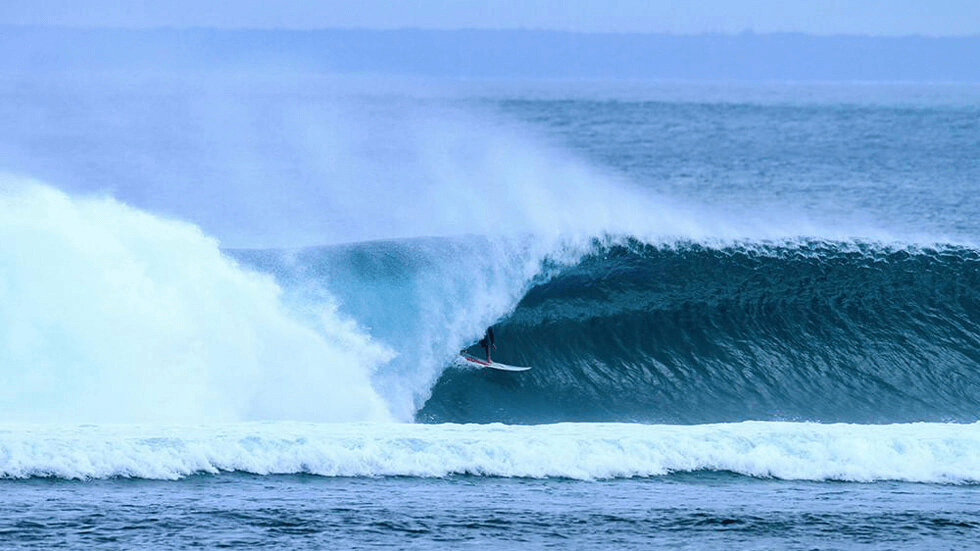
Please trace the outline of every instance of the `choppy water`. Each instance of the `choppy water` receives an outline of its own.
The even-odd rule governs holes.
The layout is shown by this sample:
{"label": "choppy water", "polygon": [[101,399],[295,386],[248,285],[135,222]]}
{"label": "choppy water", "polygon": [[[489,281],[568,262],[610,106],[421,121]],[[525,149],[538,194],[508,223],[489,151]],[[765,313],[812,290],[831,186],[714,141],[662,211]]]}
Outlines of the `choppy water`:
{"label": "choppy water", "polygon": [[[464,477],[419,480],[408,478],[324,478],[301,475],[269,476],[229,474],[221,476],[197,476],[177,482],[130,480],[71,482],[36,480],[5,482],[0,529],[8,548],[223,548],[358,549],[391,548],[411,549],[452,548],[539,549],[560,547],[569,549],[728,548],[753,549],[962,549],[974,547],[979,523],[976,486],[920,485],[888,482],[866,485],[745,479],[722,473],[589,483],[553,480]],[[43,496],[45,505],[38,508],[37,497]]]}

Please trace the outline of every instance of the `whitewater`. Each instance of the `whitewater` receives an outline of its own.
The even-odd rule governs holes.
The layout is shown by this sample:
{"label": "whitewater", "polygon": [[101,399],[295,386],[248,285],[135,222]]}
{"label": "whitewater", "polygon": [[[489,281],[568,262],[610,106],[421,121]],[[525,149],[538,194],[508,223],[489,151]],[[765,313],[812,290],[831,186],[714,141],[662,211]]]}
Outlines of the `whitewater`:
{"label": "whitewater", "polygon": [[235,472],[263,475],[306,474],[327,477],[442,477],[457,475],[595,480],[656,476],[696,472],[729,472],[751,477],[791,480],[866,482],[883,481],[971,484],[980,483],[980,425],[915,424],[878,426],[755,422],[694,426],[592,423],[566,423],[528,426],[493,424],[471,425],[317,424],[283,422],[206,426],[46,426],[29,429],[0,428],[0,445],[8,457],[2,475],[7,478],[52,477],[83,480],[117,477],[174,480],[193,475]]}
{"label": "whitewater", "polygon": [[[743,544],[805,548],[905,541],[954,546],[972,538],[980,521],[968,506],[980,485],[980,214],[968,199],[980,173],[976,104],[963,93],[888,87],[879,95],[857,86],[849,95],[792,85],[736,90],[723,99],[692,86],[578,87],[573,85],[507,86],[489,96],[463,88],[433,96],[430,89],[393,97],[307,79],[273,86],[165,83],[153,93],[84,81],[34,97],[36,111],[52,113],[70,96],[87,99],[68,120],[39,126],[20,109],[0,108],[9,130],[0,143],[0,316],[0,478],[12,499],[4,532],[16,548],[28,546],[33,533],[47,547],[110,546],[126,539],[67,538],[15,513],[17,504],[42,495],[84,509],[106,506],[121,520],[100,520],[65,512],[64,525],[122,531],[162,517],[191,544],[391,546],[411,541],[426,549],[444,532],[458,543],[551,546],[577,524],[624,531],[621,547],[718,545],[734,529]],[[493,324],[498,338],[497,360],[534,367],[527,373],[484,373],[453,362]],[[166,547],[162,531],[128,543]],[[928,505],[939,492],[952,509],[941,514]],[[671,507],[651,511],[646,497],[652,492]],[[107,491],[142,504],[130,512]],[[236,541],[244,525],[260,532]],[[71,139],[90,154],[63,147]]]}

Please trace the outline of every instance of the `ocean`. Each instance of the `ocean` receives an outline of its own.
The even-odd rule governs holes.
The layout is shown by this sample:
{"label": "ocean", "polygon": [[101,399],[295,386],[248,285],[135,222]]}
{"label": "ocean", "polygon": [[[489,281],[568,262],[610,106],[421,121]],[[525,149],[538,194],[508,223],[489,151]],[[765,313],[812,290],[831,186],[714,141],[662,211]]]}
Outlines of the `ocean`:
{"label": "ocean", "polygon": [[[621,81],[504,81],[225,75],[113,77],[100,78],[6,77],[0,83],[0,530],[2,549],[371,549],[459,549],[968,549],[980,539],[980,216],[980,88],[969,85],[881,83],[704,83]],[[493,325],[496,361],[533,368],[520,374],[474,369],[455,361],[460,350],[482,353],[475,343]]]}

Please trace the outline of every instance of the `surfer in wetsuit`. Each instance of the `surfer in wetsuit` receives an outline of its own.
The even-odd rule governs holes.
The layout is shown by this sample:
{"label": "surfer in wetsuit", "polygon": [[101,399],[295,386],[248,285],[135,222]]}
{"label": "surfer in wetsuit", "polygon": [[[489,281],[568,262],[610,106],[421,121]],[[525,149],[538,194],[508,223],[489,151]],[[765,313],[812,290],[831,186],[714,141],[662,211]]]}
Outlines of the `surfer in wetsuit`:
{"label": "surfer in wetsuit", "polygon": [[491,363],[491,348],[495,350],[494,334],[492,327],[488,327],[487,331],[484,337],[479,342],[480,346],[486,349],[487,361]]}

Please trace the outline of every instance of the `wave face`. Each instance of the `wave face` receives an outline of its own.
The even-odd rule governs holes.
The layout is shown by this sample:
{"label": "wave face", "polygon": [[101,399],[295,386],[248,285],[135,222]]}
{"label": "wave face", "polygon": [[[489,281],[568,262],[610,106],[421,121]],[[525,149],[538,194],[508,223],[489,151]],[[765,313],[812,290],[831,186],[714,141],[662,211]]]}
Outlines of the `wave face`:
{"label": "wave face", "polygon": [[980,409],[980,252],[972,248],[946,245],[933,247],[887,246],[856,242],[805,241],[777,243],[760,242],[712,246],[693,243],[647,245],[636,242],[598,247],[579,262],[529,290],[512,313],[495,326],[498,344],[495,360],[535,368],[518,374],[447,369],[416,418],[430,422],[475,422],[632,421],[678,423],[729,422],[747,420],[802,420],[869,423],[977,420]]}
{"label": "wave face", "polygon": [[580,254],[556,252],[553,247],[518,239],[493,239],[473,236],[456,238],[427,238],[371,242],[293,250],[238,250],[227,253],[254,269],[273,274],[285,291],[284,302],[295,315],[314,317],[325,305],[350,318],[352,324],[394,353],[394,357],[372,369],[372,385],[397,420],[410,421],[429,398],[431,389],[462,348],[476,341],[488,325],[510,312],[528,288],[529,282],[541,277],[542,258],[549,257],[551,262],[573,262]]}

